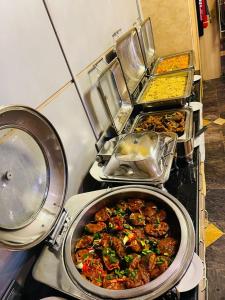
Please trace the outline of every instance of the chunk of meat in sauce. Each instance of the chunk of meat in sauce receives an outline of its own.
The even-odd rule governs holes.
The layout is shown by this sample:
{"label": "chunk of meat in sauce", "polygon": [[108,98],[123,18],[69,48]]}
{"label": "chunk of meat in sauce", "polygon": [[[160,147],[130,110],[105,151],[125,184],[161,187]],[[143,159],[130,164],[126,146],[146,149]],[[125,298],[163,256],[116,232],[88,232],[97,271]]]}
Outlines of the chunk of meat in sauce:
{"label": "chunk of meat in sauce", "polygon": [[139,228],[135,228],[131,231],[134,233],[137,238],[141,239],[145,239],[146,237],[144,230],[144,229]]}
{"label": "chunk of meat in sauce", "polygon": [[134,240],[133,240],[127,245],[132,251],[137,252],[141,252],[142,250],[142,246],[140,241],[136,239]]}
{"label": "chunk of meat in sauce", "polygon": [[151,217],[148,218],[148,221],[151,223],[158,223],[164,221],[166,219],[167,215],[165,210],[161,210],[155,214]]}
{"label": "chunk of meat in sauce", "polygon": [[110,248],[104,248],[102,254],[103,252],[103,261],[107,269],[111,271],[111,270],[120,268],[120,262],[114,250]]}
{"label": "chunk of meat in sauce", "polygon": [[103,222],[108,220],[110,218],[111,214],[111,212],[109,208],[106,207],[101,209],[97,212],[96,211],[95,217],[95,221],[103,221]]}
{"label": "chunk of meat in sauce", "polygon": [[123,217],[121,216],[114,216],[116,217],[111,217],[109,220],[109,228],[113,230],[122,230],[124,229],[123,225],[125,221]]}
{"label": "chunk of meat in sauce", "polygon": [[123,258],[126,254],[124,246],[122,242],[119,238],[115,237],[112,237],[112,243],[113,247],[115,250],[117,254],[120,258]]}
{"label": "chunk of meat in sauce", "polygon": [[138,199],[129,199],[127,203],[127,208],[132,212],[136,212],[141,210],[144,206],[145,205],[144,200]]}
{"label": "chunk of meat in sauce", "polygon": [[82,274],[94,284],[98,286],[102,286],[103,279],[106,275],[107,274],[105,270],[103,268],[103,264],[102,264],[100,259],[98,258],[92,259],[94,258],[89,258],[91,259],[87,259],[83,264],[82,270]]}
{"label": "chunk of meat in sauce", "polygon": [[148,235],[155,237],[160,237],[164,235],[168,232],[169,228],[169,226],[166,222],[162,222],[158,224],[148,224],[145,226],[145,230]]}
{"label": "chunk of meat in sauce", "polygon": [[91,253],[90,250],[86,249],[81,249],[79,250],[74,254],[73,259],[76,265],[77,264],[81,262],[84,262],[88,257],[93,258],[95,257],[95,255],[92,251]]}
{"label": "chunk of meat in sauce", "polygon": [[75,245],[75,249],[78,249],[85,248],[91,245],[93,241],[94,238],[92,237],[94,236],[86,235],[82,237]]}
{"label": "chunk of meat in sauce", "polygon": [[167,270],[170,264],[170,259],[168,257],[162,256],[158,256],[156,260],[156,264],[154,269],[150,272],[150,275],[151,279],[154,279],[160,275]]}
{"label": "chunk of meat in sauce", "polygon": [[153,203],[149,202],[151,203],[147,203],[146,207],[145,207],[143,212],[146,218],[146,220],[150,221],[148,220],[151,219],[151,217],[153,217],[157,212],[157,206]]}
{"label": "chunk of meat in sauce", "polygon": [[156,265],[157,255],[155,253],[151,253],[147,255],[142,257],[141,259],[141,263],[146,266],[146,267],[148,271],[149,272],[150,272],[154,269]]}
{"label": "chunk of meat in sauce", "polygon": [[105,279],[104,277],[103,283],[103,287],[108,289],[117,290],[122,290],[126,288],[125,284],[126,278],[122,279],[119,278],[107,279],[107,275]]}
{"label": "chunk of meat in sauce", "polygon": [[128,278],[126,282],[126,287],[129,288],[134,288],[140,286],[149,282],[150,278],[148,273],[144,267],[142,266],[138,266],[138,268],[133,270],[130,270]]}
{"label": "chunk of meat in sauce", "polygon": [[165,255],[172,256],[176,254],[177,248],[177,242],[174,238],[170,237],[167,237],[159,241],[158,246],[158,250],[159,248],[160,253]]}
{"label": "chunk of meat in sauce", "polygon": [[101,241],[100,243],[103,248],[106,248],[111,247],[111,241],[112,243],[111,238],[112,238],[109,234],[105,233],[104,233],[102,234],[101,235]]}
{"label": "chunk of meat in sauce", "polygon": [[137,269],[137,268],[139,265],[141,261],[141,256],[135,253],[136,254],[132,254],[128,255],[133,258],[132,259],[129,264],[129,268],[132,269]]}
{"label": "chunk of meat in sauce", "polygon": [[105,223],[103,222],[99,222],[95,223],[90,223],[85,226],[86,230],[90,233],[97,233],[102,231],[107,227]]}
{"label": "chunk of meat in sauce", "polygon": [[145,216],[143,214],[139,213],[131,213],[130,217],[129,218],[132,224],[136,226],[141,226],[145,225]]}

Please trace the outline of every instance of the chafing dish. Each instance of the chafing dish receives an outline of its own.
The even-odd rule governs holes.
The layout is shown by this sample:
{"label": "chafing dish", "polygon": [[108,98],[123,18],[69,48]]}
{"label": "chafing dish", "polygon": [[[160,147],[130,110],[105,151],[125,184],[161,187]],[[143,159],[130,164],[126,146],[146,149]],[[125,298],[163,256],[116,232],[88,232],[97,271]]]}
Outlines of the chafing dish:
{"label": "chafing dish", "polygon": [[162,175],[163,170],[163,166],[161,156],[164,145],[160,145],[160,139],[158,134],[154,132],[147,132],[143,133],[132,133],[127,135],[119,141],[115,150],[115,155],[116,159],[120,161],[121,164],[126,163],[130,165],[133,165],[135,169],[137,168],[141,171],[147,174],[150,177],[148,178],[155,179]]}
{"label": "chafing dish", "polygon": [[121,182],[137,183],[138,182],[147,183],[155,186],[159,186],[164,184],[168,180],[176,148],[177,135],[173,133],[158,133],[159,140],[157,146],[158,171],[162,171],[159,176],[151,177],[145,172],[136,166],[133,162],[120,159],[119,161],[116,157],[115,150],[109,161],[104,164],[95,161],[90,170],[90,175],[98,181]]}
{"label": "chafing dish", "polygon": [[[177,143],[177,151],[178,157],[186,157],[188,160],[192,158],[193,148],[194,131],[193,124],[193,112],[191,108],[187,107],[183,108],[181,108],[166,110],[158,111],[154,111],[137,115],[131,127],[130,132],[135,132],[135,129],[141,125],[148,116],[170,116],[174,113],[176,112],[180,112],[184,114],[185,118],[184,130],[183,133],[178,134]],[[150,129],[154,131],[154,128]]]}
{"label": "chafing dish", "polygon": [[[180,70],[175,73],[173,72],[174,76],[183,76],[184,72],[186,73],[187,79],[185,90],[183,94],[176,97],[164,97],[161,99],[155,99],[153,97],[144,103],[142,97],[150,83],[150,85],[156,80],[157,80],[155,76],[165,76],[163,75],[153,74],[152,69],[156,70],[154,66],[155,60],[155,56],[154,41],[150,19],[146,19],[139,27],[140,38],[138,34],[138,30],[134,28],[119,38],[116,42],[116,50],[118,57],[120,60],[130,94],[134,104],[151,107],[156,106],[183,105],[186,103],[187,99],[191,95],[193,79],[193,55],[192,51],[184,52],[166,57],[162,57],[157,60],[157,65],[170,57],[177,57],[181,55],[188,55],[189,59],[188,66],[181,74]],[[167,75],[171,74],[170,71]],[[149,74],[151,75],[149,80]]]}
{"label": "chafing dish", "polygon": [[191,50],[169,55],[156,58],[156,52],[155,47],[154,38],[151,21],[149,17],[142,22],[141,23],[138,31],[140,38],[140,42],[141,44],[144,57],[145,64],[148,69],[150,75],[155,75],[157,74],[156,70],[157,70],[158,65],[167,60],[173,58],[177,58],[183,55],[188,56],[188,61],[186,65],[185,63],[185,67],[180,66],[175,66],[171,69],[173,70],[164,71],[163,73],[167,73],[179,70],[185,69],[194,68],[194,64],[193,66],[194,60],[193,51]]}
{"label": "chafing dish", "polygon": [[[182,71],[176,72],[170,74],[160,75],[150,77],[150,78],[145,85],[142,91],[139,95],[137,99],[134,100],[134,103],[140,105],[144,107],[150,107],[171,106],[184,106],[187,102],[187,101],[190,96],[192,91],[192,87],[194,72],[193,70],[186,70]],[[154,99],[154,96],[150,98],[143,102],[143,98],[146,97],[147,90],[162,78],[162,79],[169,80],[174,77],[176,78],[177,77],[185,80],[184,89],[180,94],[181,95],[173,97],[175,96],[168,97],[165,93],[164,97],[160,98],[156,97]],[[170,86],[173,88],[177,87],[176,86],[176,82],[172,82]]]}

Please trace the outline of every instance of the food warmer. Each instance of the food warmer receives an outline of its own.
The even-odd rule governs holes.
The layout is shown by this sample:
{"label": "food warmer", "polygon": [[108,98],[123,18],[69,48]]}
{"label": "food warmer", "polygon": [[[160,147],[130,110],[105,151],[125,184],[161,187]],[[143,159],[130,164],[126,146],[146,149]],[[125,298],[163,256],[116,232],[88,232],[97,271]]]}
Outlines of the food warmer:
{"label": "food warmer", "polygon": [[[184,107],[184,108],[165,110],[140,113],[135,119],[131,127],[130,132],[142,132],[147,130],[162,131],[169,131],[169,127],[166,127],[170,122],[171,119],[178,117],[178,118],[183,115],[183,119],[180,121],[183,123],[181,129],[177,132],[178,136],[177,143],[177,151],[178,157],[186,157],[187,160],[192,160],[193,150],[194,149],[193,142],[194,131],[193,120],[193,113],[192,109],[188,107]],[[176,126],[180,123],[174,122],[174,129],[176,133]],[[144,127],[145,122],[148,124]],[[153,121],[149,123],[149,119]],[[159,122],[156,124],[153,122]],[[165,126],[162,127],[163,123]],[[158,123],[158,128],[157,126]]]}
{"label": "food warmer", "polygon": [[[33,269],[34,278],[52,287],[76,298],[84,300],[105,299],[154,299],[172,288],[178,293],[192,288],[198,284],[202,276],[202,261],[194,254],[195,236],[191,219],[183,205],[171,195],[153,187],[132,185],[91,192],[74,196],[65,203],[65,199],[67,184],[67,166],[66,159],[62,144],[56,131],[47,119],[39,113],[31,108],[18,106],[1,107],[0,114],[1,142],[1,207],[0,242],[2,246],[15,250],[30,249],[44,240],[46,244]],[[82,232],[84,223],[88,221],[97,210],[108,203],[113,203],[122,197],[138,197],[146,200],[151,199],[166,208],[175,222],[180,238],[179,248],[176,257],[168,269],[163,274],[153,281],[139,288],[135,288],[124,291],[110,291],[93,285],[82,277],[72,262],[72,245]],[[198,272],[198,276],[192,276]]]}
{"label": "food warmer", "polygon": [[[147,67],[144,59],[143,52],[141,48],[140,39],[136,28],[132,28],[132,29],[119,38],[116,42],[116,46],[115,46],[117,55],[120,60],[129,92],[134,105],[138,105],[149,108],[163,106],[184,106],[187,102],[192,92],[192,88],[194,72],[193,68],[186,69],[159,75],[153,74],[149,77],[147,71]],[[154,52],[145,50],[150,55]],[[152,58],[148,57],[148,61],[152,61]]]}
{"label": "food warmer", "polygon": [[[152,26],[150,18],[146,18],[138,27],[138,31],[145,64],[148,70],[148,74],[154,75],[158,74],[167,73],[184,69],[189,69],[194,68],[193,61],[194,63],[193,51],[186,51],[179,53],[165,56],[161,57],[157,57],[155,49],[154,37],[153,35]],[[161,70],[158,70],[159,65],[161,68]]]}

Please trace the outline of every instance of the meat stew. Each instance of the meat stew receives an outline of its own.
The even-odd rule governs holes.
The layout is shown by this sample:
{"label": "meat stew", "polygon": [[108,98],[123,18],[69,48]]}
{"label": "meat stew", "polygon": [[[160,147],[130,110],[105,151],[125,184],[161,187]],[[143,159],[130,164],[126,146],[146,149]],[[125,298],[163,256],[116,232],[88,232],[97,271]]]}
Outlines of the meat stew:
{"label": "meat stew", "polygon": [[105,206],[98,210],[88,224],[85,224],[84,231],[79,240],[75,242],[72,257],[75,265],[83,276],[97,286],[109,289],[118,290],[133,288],[143,285],[153,280],[167,270],[177,253],[179,244],[179,239],[174,229],[174,225],[170,216],[170,212],[164,207],[162,207],[154,202],[136,198],[119,200],[113,205]]}

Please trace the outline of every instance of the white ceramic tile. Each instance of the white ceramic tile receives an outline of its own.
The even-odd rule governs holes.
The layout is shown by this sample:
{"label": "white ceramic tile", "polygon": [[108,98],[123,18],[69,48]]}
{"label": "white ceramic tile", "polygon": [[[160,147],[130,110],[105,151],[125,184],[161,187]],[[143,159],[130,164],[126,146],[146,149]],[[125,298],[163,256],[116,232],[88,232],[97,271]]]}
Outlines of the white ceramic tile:
{"label": "white ceramic tile", "polygon": [[15,0],[11,1],[5,0],[1,0],[0,3],[0,92],[0,105],[11,104],[24,104],[30,106],[35,107],[58,90],[66,83],[71,80],[70,75],[53,30],[45,8],[43,2],[39,0]]}
{"label": "white ceramic tile", "polygon": [[138,15],[136,0],[76,0],[77,1],[71,0],[64,1],[58,0],[46,0],[47,4],[56,29],[62,43],[65,52],[72,70],[75,75],[88,65],[110,47],[112,46],[113,42],[112,34],[120,28],[121,28],[123,32],[127,31],[137,19]]}
{"label": "white ceramic tile", "polygon": [[40,111],[42,113],[49,119],[57,131],[63,143],[67,159],[69,175],[67,198],[77,193],[85,175],[87,174],[92,162],[94,161],[96,155],[95,144],[95,138],[85,113],[74,85],[71,85],[53,101]]}

